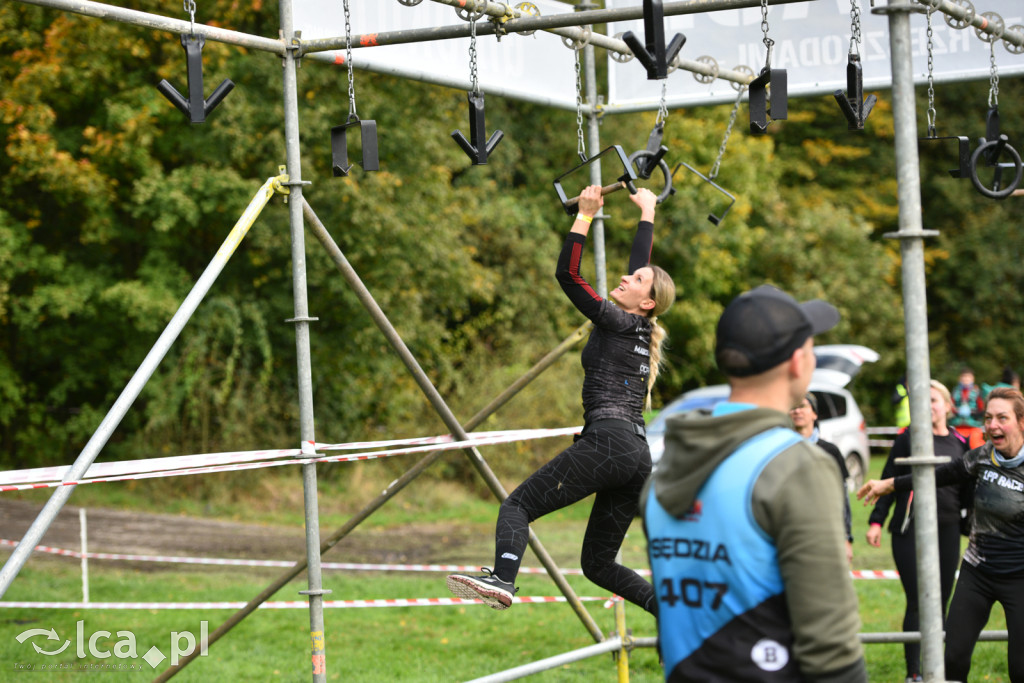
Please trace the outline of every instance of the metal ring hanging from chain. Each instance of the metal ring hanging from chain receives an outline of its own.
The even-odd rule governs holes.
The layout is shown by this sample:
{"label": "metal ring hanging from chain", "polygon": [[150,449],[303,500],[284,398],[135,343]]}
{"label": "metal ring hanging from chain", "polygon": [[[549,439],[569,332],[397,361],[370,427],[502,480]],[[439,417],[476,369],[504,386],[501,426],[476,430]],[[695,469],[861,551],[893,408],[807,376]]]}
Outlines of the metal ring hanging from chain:
{"label": "metal ring hanging from chain", "polygon": [[190,22],[190,34],[195,35],[194,26],[194,17],[196,10],[196,5],[195,0],[183,0],[183,8],[185,12],[189,14]]}
{"label": "metal ring hanging from chain", "polygon": [[405,6],[409,6],[410,7],[418,5],[423,1],[421,0],[398,0],[399,3]]}
{"label": "metal ring hanging from chain", "polygon": [[[514,6],[514,9],[519,11],[521,14],[520,19],[522,16],[537,17],[541,17],[541,12],[535,4],[531,2],[520,2]],[[529,36],[535,34],[537,30],[532,30],[528,31],[520,31],[518,35]]]}
{"label": "metal ring hanging from chain", "polygon": [[712,73],[708,74],[703,74],[696,71],[693,72],[693,76],[699,83],[708,84],[717,79],[719,72],[719,67],[717,61],[711,56],[704,55],[704,56],[697,57],[695,61],[702,64],[708,65],[711,69]]}
{"label": "metal ring hanging from chain", "polygon": [[[1005,49],[1012,54],[1024,54],[1024,45],[1017,46],[1011,43],[1005,38],[1003,42]],[[1009,27],[1010,31],[1020,34],[1024,34],[1024,25],[1018,25],[1020,24]]]}
{"label": "metal ring hanging from chain", "polygon": [[1002,17],[997,12],[984,12],[981,16],[986,20],[985,25],[991,27],[991,32],[984,31],[980,28],[975,28],[976,35],[982,42],[993,43],[1004,35],[1005,23]]}
{"label": "metal ring hanging from chain", "polygon": [[960,30],[966,28],[971,25],[975,15],[975,9],[970,0],[949,0],[955,5],[966,11],[966,16],[962,19],[956,19],[950,14],[944,13],[945,22],[952,28]]}
{"label": "metal ring hanging from chain", "polygon": [[[609,49],[608,52],[609,56],[615,61],[619,63],[628,63],[634,59],[632,52],[620,52],[616,50]],[[612,37],[616,40],[621,40],[625,32],[619,32]]]}

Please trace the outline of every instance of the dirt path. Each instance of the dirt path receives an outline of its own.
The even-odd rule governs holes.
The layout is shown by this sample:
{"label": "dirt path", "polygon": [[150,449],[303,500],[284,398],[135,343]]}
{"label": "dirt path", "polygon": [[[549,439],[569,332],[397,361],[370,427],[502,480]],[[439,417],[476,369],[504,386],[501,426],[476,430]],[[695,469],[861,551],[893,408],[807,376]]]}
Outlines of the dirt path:
{"label": "dirt path", "polygon": [[[295,560],[305,557],[305,530],[299,526],[294,528],[97,508],[88,508],[87,513],[88,551],[94,552],[147,555]],[[325,561],[388,563],[433,563],[452,562],[472,551],[465,547],[469,540],[436,525],[409,525],[395,530],[356,529],[325,555]],[[19,542],[38,515],[42,504],[0,498],[0,538]],[[39,544],[76,551],[81,549],[79,507],[69,505],[62,508]],[[9,557],[10,549],[2,548],[0,557]],[[336,530],[320,529],[324,537]]]}

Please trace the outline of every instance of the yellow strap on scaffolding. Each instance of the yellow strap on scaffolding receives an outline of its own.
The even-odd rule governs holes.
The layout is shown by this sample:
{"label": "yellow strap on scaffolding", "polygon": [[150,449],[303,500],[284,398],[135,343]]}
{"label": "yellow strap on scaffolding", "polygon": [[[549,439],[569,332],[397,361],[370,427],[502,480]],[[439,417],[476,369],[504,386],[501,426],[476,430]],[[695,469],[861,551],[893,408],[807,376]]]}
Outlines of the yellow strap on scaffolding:
{"label": "yellow strap on scaffolding", "polygon": [[290,188],[286,185],[289,181],[289,175],[283,172],[285,167],[278,167],[282,174],[269,178],[257,192],[234,226],[216,254],[215,259],[227,260],[234,252],[260,213],[276,192],[286,195],[290,193]]}

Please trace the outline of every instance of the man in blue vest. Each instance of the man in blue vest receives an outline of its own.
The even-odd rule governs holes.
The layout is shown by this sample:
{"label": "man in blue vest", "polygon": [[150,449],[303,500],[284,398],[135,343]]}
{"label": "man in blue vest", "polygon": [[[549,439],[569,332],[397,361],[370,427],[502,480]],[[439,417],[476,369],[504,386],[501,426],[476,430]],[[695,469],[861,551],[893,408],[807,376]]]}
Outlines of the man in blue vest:
{"label": "man in blue vest", "polygon": [[658,605],[659,645],[667,681],[866,683],[867,673],[858,634],[861,623],[844,547],[842,492],[838,471],[830,457],[792,431],[788,411],[804,397],[815,366],[812,338],[838,324],[838,310],[821,300],[799,303],[784,291],[765,285],[739,296],[724,310],[717,327],[716,362],[730,383],[730,399],[709,410],[671,416],[667,423],[664,455],[640,499]]}

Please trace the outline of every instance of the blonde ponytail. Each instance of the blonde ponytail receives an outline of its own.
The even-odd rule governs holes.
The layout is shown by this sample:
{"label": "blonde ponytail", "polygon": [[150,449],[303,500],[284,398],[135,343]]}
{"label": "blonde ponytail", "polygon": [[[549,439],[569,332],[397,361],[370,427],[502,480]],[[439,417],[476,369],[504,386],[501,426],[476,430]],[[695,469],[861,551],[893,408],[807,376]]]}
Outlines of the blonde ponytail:
{"label": "blonde ponytail", "polygon": [[649,316],[651,324],[649,351],[649,372],[645,405],[645,410],[651,411],[651,391],[658,375],[662,361],[663,344],[667,336],[667,331],[657,323],[657,316],[668,310],[675,298],[675,286],[669,274],[663,269],[657,266],[651,266],[654,273],[650,296],[656,303]]}

